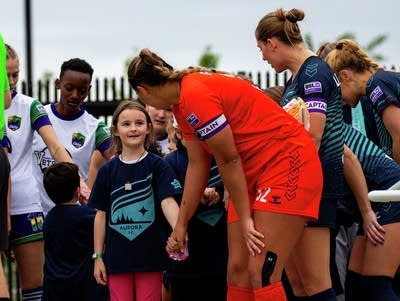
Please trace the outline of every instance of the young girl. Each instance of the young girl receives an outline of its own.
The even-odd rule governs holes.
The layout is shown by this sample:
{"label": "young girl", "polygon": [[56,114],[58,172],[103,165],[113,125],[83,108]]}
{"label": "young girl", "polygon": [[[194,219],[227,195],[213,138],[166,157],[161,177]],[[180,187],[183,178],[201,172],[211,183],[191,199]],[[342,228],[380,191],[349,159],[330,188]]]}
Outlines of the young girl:
{"label": "young girl", "polygon": [[144,103],[163,109],[172,108],[183,134],[189,158],[183,195],[177,223],[168,241],[167,250],[171,252],[184,249],[189,220],[194,214],[203,196],[210,173],[211,160],[214,155],[221,177],[231,197],[228,206],[228,301],[269,300],[279,301],[287,299],[280,281],[283,268],[296,242],[303,232],[306,221],[317,218],[322,182],[322,174],[318,155],[310,137],[303,126],[276,104],[258,88],[249,82],[239,77],[202,68],[188,68],[181,71],[175,70],[156,54],[144,48],[131,62],[128,72],[130,84]]}
{"label": "young girl", "polygon": [[94,257],[95,263],[94,274],[97,282],[104,285],[109,284],[111,300],[159,301],[161,297],[162,278],[168,258],[165,249],[166,235],[169,229],[167,221],[172,228],[175,224],[179,208],[173,196],[181,194],[181,186],[172,169],[162,158],[147,151],[152,138],[152,125],[150,117],[144,107],[138,103],[131,101],[122,101],[114,112],[112,120],[112,132],[117,155],[101,167],[95,181],[88,205],[97,209],[94,228]]}

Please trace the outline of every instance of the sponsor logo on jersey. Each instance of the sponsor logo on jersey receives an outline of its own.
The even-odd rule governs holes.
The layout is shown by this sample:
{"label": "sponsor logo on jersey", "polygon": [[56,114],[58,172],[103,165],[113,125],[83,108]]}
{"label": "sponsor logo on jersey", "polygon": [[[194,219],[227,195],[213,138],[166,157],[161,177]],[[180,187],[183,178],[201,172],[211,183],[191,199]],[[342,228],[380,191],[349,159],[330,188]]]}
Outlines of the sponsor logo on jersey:
{"label": "sponsor logo on jersey", "polygon": [[211,137],[223,129],[227,125],[227,121],[224,115],[222,114],[216,118],[210,121],[203,126],[199,128],[195,131],[196,136],[201,140],[203,140],[207,139]]}
{"label": "sponsor logo on jersey", "polygon": [[370,98],[373,104],[374,103],[378,100],[379,97],[383,95],[383,92],[381,88],[379,87],[381,86],[377,86],[371,93],[370,96]]}
{"label": "sponsor logo on jersey", "polygon": [[186,119],[187,123],[191,125],[193,127],[197,125],[200,121],[200,119],[193,113],[191,113]]}
{"label": "sponsor logo on jersey", "polygon": [[322,86],[321,82],[317,81],[312,82],[306,83],[304,85],[304,89],[305,95],[316,93],[322,93]]}
{"label": "sponsor logo on jersey", "polygon": [[36,105],[36,107],[37,111],[43,114],[47,114],[46,110],[42,104],[40,104]]}
{"label": "sponsor logo on jersey", "polygon": [[77,134],[76,132],[72,134],[72,144],[75,148],[79,148],[83,146],[85,142],[86,137],[82,134],[78,132]]}
{"label": "sponsor logo on jersey", "polygon": [[[36,162],[40,169],[41,169],[42,173],[44,173],[45,169],[50,166],[56,162],[52,157],[47,147],[46,147],[41,150],[38,150],[34,151],[34,157],[36,158]],[[66,149],[65,149],[71,158],[72,158],[71,153]]]}
{"label": "sponsor logo on jersey", "polygon": [[21,120],[23,119],[19,116],[15,115],[8,117],[8,122],[7,126],[10,130],[15,131],[19,129],[21,125]]}

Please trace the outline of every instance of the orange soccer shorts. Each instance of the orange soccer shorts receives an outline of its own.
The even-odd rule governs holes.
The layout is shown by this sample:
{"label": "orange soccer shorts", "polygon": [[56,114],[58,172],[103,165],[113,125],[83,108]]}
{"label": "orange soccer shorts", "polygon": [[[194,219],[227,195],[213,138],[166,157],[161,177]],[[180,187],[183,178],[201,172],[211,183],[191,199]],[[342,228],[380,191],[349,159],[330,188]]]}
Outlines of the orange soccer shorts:
{"label": "orange soccer shorts", "polygon": [[[275,147],[269,148],[267,153],[256,156],[243,164],[246,176],[249,194],[250,208],[254,210],[266,211],[287,214],[305,216],[315,220],[318,218],[318,214],[323,182],[323,176],[319,157],[314,145],[297,143],[291,144],[287,144],[283,147],[277,143]],[[239,220],[231,199],[228,204],[228,222],[232,223]]]}

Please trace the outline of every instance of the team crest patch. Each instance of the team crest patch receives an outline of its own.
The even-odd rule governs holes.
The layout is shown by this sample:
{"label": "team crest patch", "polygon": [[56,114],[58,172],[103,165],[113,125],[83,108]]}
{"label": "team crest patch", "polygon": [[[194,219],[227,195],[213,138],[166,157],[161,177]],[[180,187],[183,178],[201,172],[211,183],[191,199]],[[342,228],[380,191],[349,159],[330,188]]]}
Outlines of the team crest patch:
{"label": "team crest patch", "polygon": [[15,115],[8,117],[8,122],[7,126],[10,130],[15,131],[19,129],[21,125],[21,120],[23,119],[19,116]]}
{"label": "team crest patch", "polygon": [[191,125],[193,127],[197,125],[200,121],[200,119],[193,113],[191,113],[186,119],[187,123]]}
{"label": "team crest patch", "polygon": [[85,138],[86,138],[83,134],[79,133],[73,133],[72,136],[72,144],[75,148],[79,148],[83,146],[85,142]]}
{"label": "team crest patch", "polygon": [[309,82],[304,84],[304,91],[305,95],[307,95],[315,93],[322,93],[322,86],[321,82],[317,81],[313,81],[315,82]]}
{"label": "team crest patch", "polygon": [[370,98],[373,104],[374,103],[378,100],[379,97],[383,95],[383,92],[381,88],[379,87],[381,86],[377,86],[372,92],[370,95]]}
{"label": "team crest patch", "polygon": [[312,64],[310,64],[306,66],[305,74],[310,77],[312,77],[317,74],[318,70],[318,64],[316,63]]}

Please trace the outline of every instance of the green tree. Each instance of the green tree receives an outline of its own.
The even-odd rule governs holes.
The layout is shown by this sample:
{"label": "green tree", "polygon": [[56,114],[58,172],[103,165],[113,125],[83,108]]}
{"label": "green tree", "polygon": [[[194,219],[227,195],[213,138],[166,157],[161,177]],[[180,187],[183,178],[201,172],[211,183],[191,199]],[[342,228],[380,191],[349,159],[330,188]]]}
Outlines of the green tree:
{"label": "green tree", "polygon": [[[380,62],[384,61],[385,57],[381,54],[376,52],[376,48],[382,45],[388,38],[388,34],[379,34],[371,39],[366,45],[360,45],[375,61]],[[307,46],[313,51],[317,49],[314,44],[314,41],[310,33],[308,33],[304,35],[304,40]],[[342,39],[350,39],[356,41],[357,41],[355,34],[351,32],[345,32],[337,37],[337,38],[332,41],[334,41]]]}
{"label": "green tree", "polygon": [[211,45],[207,45],[204,50],[200,57],[198,62],[199,66],[215,69],[219,66],[218,65],[220,57],[219,55],[212,51],[212,47]]}
{"label": "green tree", "polygon": [[46,83],[48,80],[49,82],[54,79],[54,72],[53,72],[49,70],[45,70],[42,74],[39,79],[44,83]]}

